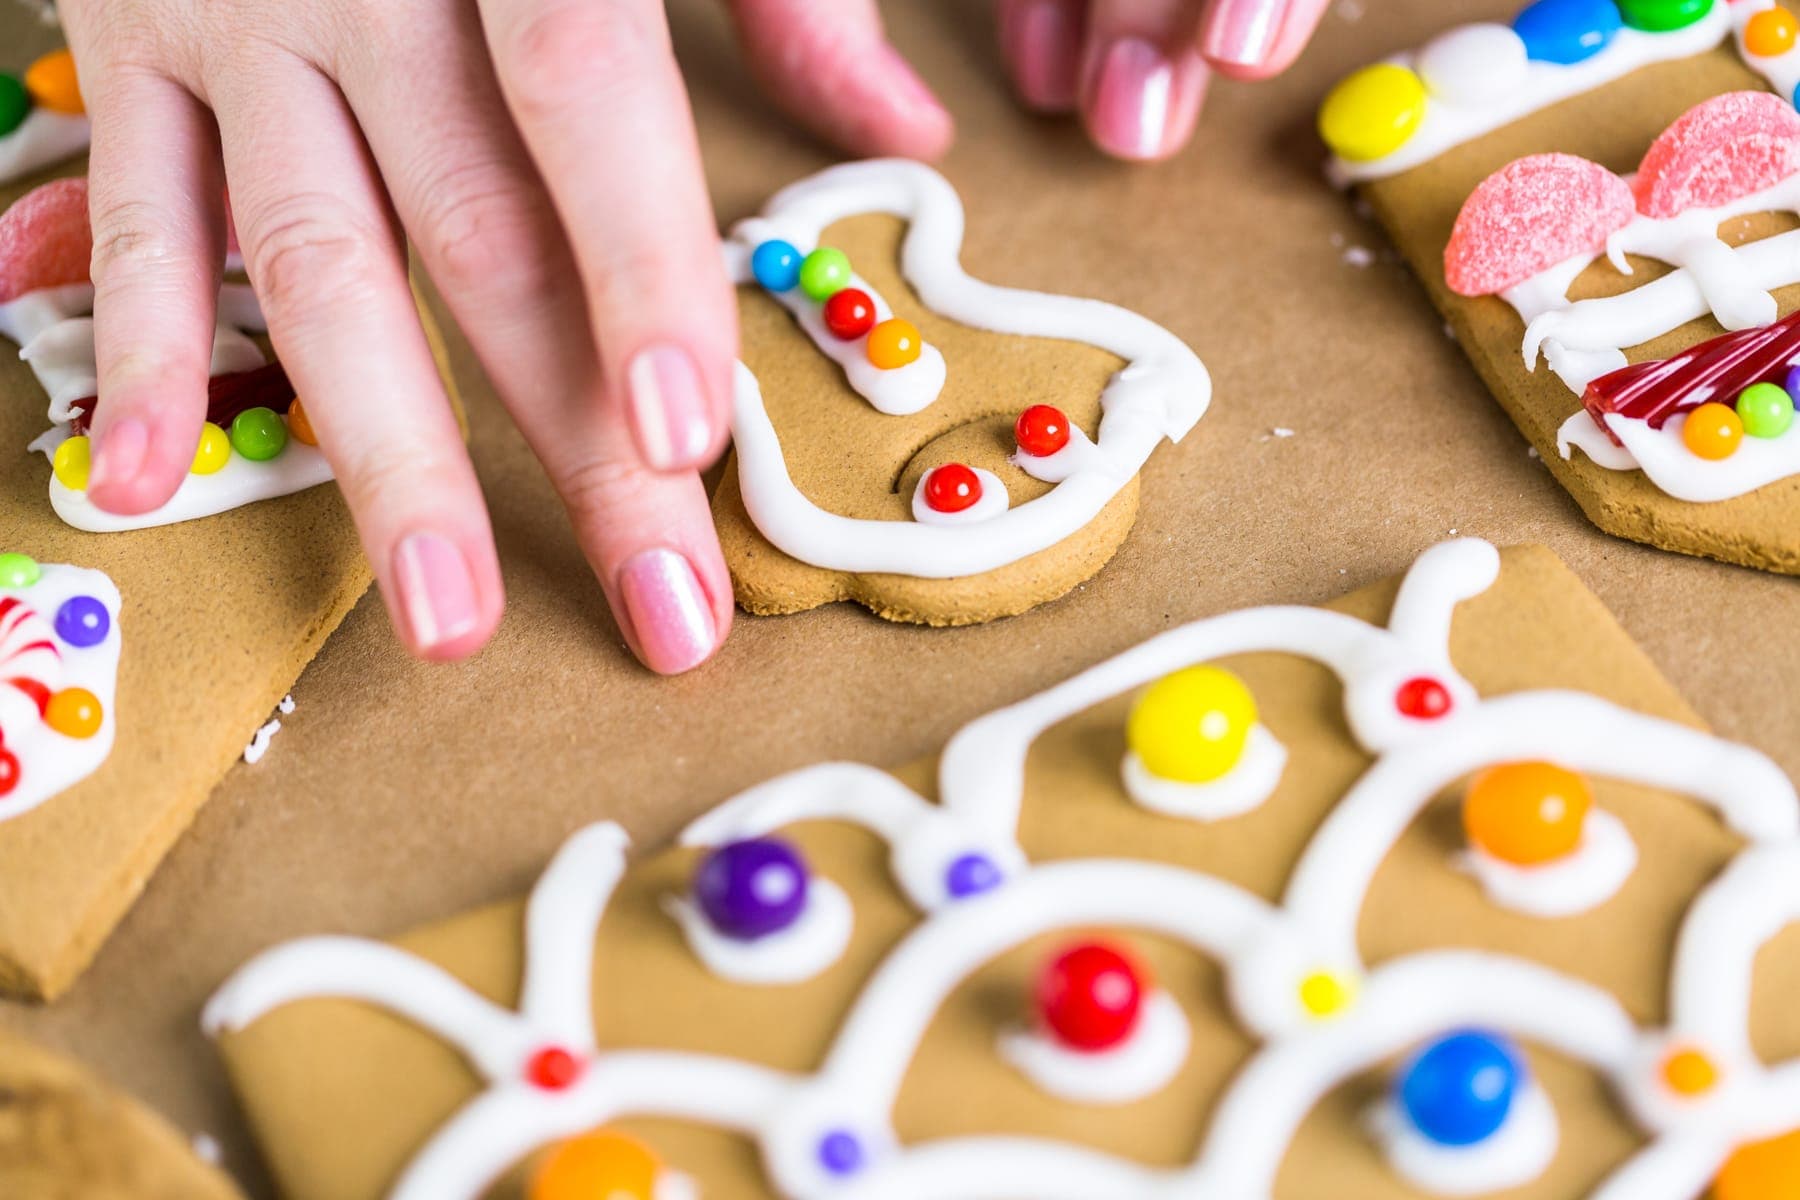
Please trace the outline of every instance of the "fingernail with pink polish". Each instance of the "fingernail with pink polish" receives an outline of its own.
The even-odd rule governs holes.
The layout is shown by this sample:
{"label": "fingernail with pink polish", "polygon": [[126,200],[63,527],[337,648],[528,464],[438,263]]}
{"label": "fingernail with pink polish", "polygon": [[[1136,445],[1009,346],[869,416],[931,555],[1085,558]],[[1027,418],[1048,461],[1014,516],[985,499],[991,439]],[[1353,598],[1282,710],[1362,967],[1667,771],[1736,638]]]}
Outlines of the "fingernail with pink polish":
{"label": "fingernail with pink polish", "polygon": [[642,657],[650,668],[662,674],[675,674],[693,668],[709,657],[717,645],[717,629],[708,600],[691,565],[681,554],[667,548],[651,548],[634,554],[619,568],[618,587]]}
{"label": "fingernail with pink polish", "polygon": [[139,419],[127,417],[111,423],[95,441],[89,476],[89,490],[109,484],[128,482],[140,473],[148,452],[149,428]]}
{"label": "fingernail with pink polish", "polygon": [[1018,9],[1008,28],[1009,51],[1022,95],[1029,104],[1044,108],[1067,108],[1075,102],[1078,85],[1079,63],[1079,31],[1068,8],[1057,0],[1036,0]]}
{"label": "fingernail with pink polish", "polygon": [[690,355],[679,347],[665,345],[648,347],[633,358],[627,370],[628,409],[639,450],[651,467],[666,471],[697,466],[702,462],[712,442],[711,411],[698,369]]}
{"label": "fingernail with pink polish", "polygon": [[1116,155],[1134,158],[1156,157],[1163,149],[1167,135],[1174,70],[1171,62],[1154,44],[1138,38],[1121,38],[1107,48],[1098,69],[1088,113],[1091,132],[1104,149]]}
{"label": "fingernail with pink polish", "polygon": [[1269,60],[1279,35],[1287,6],[1284,0],[1219,0],[1208,14],[1201,36],[1201,51],[1204,56],[1216,61],[1250,67],[1261,66]]}
{"label": "fingernail with pink polish", "polygon": [[478,601],[472,573],[460,548],[453,541],[434,533],[413,533],[401,541],[394,552],[393,573],[401,609],[414,648],[426,652],[440,649],[469,634],[479,623]]}

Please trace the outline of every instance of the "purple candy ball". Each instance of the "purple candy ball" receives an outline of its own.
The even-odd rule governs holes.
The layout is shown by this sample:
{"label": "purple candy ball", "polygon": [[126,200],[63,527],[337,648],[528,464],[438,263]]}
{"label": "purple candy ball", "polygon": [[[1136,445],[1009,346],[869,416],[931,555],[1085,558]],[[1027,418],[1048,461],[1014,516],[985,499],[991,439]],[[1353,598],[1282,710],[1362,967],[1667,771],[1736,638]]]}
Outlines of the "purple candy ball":
{"label": "purple candy ball", "polygon": [[797,851],[785,842],[771,837],[732,842],[713,850],[701,863],[693,879],[692,894],[709,921],[720,933],[738,940],[754,940],[785,929],[799,919],[807,899],[808,869]]}
{"label": "purple candy ball", "polygon": [[89,648],[104,642],[110,629],[110,616],[104,604],[93,596],[77,595],[64,602],[56,614],[54,625],[57,636],[68,645],[78,648]]}
{"label": "purple candy ball", "polygon": [[836,1129],[825,1134],[819,1142],[818,1153],[821,1164],[832,1174],[841,1176],[856,1173],[864,1164],[864,1153],[860,1142],[854,1134],[846,1130]]}
{"label": "purple candy ball", "polygon": [[951,863],[946,872],[946,886],[951,898],[963,899],[991,890],[1003,882],[1003,875],[998,866],[988,857],[978,852],[970,852],[960,856]]}
{"label": "purple candy ball", "polygon": [[1788,371],[1783,382],[1783,388],[1792,397],[1800,398],[1800,366],[1795,366]]}

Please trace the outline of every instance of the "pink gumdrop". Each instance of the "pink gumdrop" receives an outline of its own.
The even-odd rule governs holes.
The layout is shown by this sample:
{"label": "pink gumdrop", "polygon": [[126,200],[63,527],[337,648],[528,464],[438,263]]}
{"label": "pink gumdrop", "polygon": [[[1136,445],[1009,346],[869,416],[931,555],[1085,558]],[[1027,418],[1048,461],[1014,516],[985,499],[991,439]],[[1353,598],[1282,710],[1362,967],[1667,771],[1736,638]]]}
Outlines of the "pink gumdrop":
{"label": "pink gumdrop", "polygon": [[1607,237],[1626,225],[1634,216],[1632,191],[1624,181],[1598,164],[1570,154],[1552,153],[1519,158],[1488,177],[1471,194],[1459,213],[1445,252],[1445,277],[1452,290],[1467,297],[1502,292],[1561,262],[1582,254],[1594,256],[1603,252]]}
{"label": "pink gumdrop", "polygon": [[66,178],[43,185],[23,195],[0,216],[0,303],[10,302],[27,292],[89,281],[93,243],[88,216],[88,188],[86,178]]}
{"label": "pink gumdrop", "polygon": [[1646,153],[1633,186],[1638,210],[1654,218],[1668,218],[1693,208],[1716,208],[1771,186],[1800,169],[1800,114],[1783,99],[1763,91],[1740,91],[1715,96],[1689,109],[1661,134]]}

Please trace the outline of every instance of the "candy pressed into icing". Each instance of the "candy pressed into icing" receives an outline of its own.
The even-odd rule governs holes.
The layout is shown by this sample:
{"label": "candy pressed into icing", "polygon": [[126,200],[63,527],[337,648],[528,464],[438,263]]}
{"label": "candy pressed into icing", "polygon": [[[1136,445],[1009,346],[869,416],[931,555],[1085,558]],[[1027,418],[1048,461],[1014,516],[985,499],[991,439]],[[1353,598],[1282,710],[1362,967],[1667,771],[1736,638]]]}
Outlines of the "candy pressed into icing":
{"label": "candy pressed into icing", "polygon": [[1482,182],[1460,210],[1445,251],[1445,272],[1450,288],[1464,296],[1500,293],[1578,255],[1591,259],[1604,252],[1609,236],[1628,225],[1634,216],[1634,195],[1625,181],[1599,165],[1573,155],[1551,153],[1515,160]]}

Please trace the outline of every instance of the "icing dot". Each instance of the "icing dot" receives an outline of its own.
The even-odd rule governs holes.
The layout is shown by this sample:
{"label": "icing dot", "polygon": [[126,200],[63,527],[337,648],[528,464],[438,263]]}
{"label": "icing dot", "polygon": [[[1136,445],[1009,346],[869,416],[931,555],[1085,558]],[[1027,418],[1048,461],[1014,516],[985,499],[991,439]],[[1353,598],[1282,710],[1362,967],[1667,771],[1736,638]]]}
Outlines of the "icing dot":
{"label": "icing dot", "polygon": [[10,133],[23,123],[32,106],[30,96],[21,81],[12,75],[0,73],[0,137]]}
{"label": "icing dot", "polygon": [[207,475],[215,473],[224,467],[229,460],[232,446],[230,438],[222,428],[210,421],[203,424],[191,469],[192,474]]}
{"label": "icing dot", "polygon": [[1782,55],[1795,46],[1797,25],[1793,15],[1782,7],[1773,7],[1752,15],[1744,27],[1743,36],[1745,49],[1752,55],[1770,57]]}
{"label": "icing dot", "polygon": [[309,446],[317,446],[319,441],[300,398],[296,397],[291,402],[287,415],[287,421],[289,432],[295,440]]}
{"label": "icing dot", "polygon": [[802,292],[812,300],[823,302],[834,293],[848,285],[852,274],[847,256],[840,250],[829,247],[820,247],[806,255],[799,268],[798,281]]}
{"label": "icing dot", "polygon": [[818,1159],[827,1171],[835,1175],[850,1175],[861,1169],[865,1162],[865,1154],[859,1139],[848,1130],[836,1129],[828,1132],[821,1138],[818,1147]]}
{"label": "icing dot", "polygon": [[1711,1090],[1718,1080],[1718,1069],[1703,1052],[1689,1048],[1672,1053],[1662,1064],[1662,1075],[1665,1083],[1677,1094],[1688,1097],[1694,1097]]}
{"label": "icing dot", "polygon": [[1347,1008],[1354,1000],[1356,990],[1353,982],[1331,971],[1317,971],[1306,976],[1299,985],[1298,994],[1301,1005],[1310,1016],[1317,1018],[1325,1018],[1333,1016]]}
{"label": "icing dot", "polygon": [[1039,976],[1034,993],[1039,1021],[1066,1045],[1079,1050],[1098,1051],[1117,1045],[1129,1036],[1139,1020],[1145,983],[1138,966],[1113,946],[1096,942],[1073,946],[1049,962]]}
{"label": "icing dot", "polygon": [[772,239],[761,243],[753,251],[751,261],[752,274],[760,285],[771,292],[786,292],[799,283],[802,256],[797,248],[784,240]]}
{"label": "icing dot", "polygon": [[1737,398],[1734,408],[1743,425],[1745,435],[1761,438],[1773,438],[1783,435],[1793,424],[1795,409],[1793,398],[1788,391],[1773,383],[1758,383],[1744,390]]}
{"label": "icing dot", "polygon": [[68,438],[57,447],[52,460],[53,472],[57,480],[66,488],[72,491],[86,491],[91,467],[91,445],[88,437],[79,435]]}
{"label": "icing dot", "polygon": [[10,794],[17,786],[21,773],[20,765],[16,756],[0,745],[0,798]]}
{"label": "icing dot", "polygon": [[569,1139],[556,1146],[545,1158],[532,1177],[528,1200],[654,1200],[660,1164],[655,1154],[635,1138],[604,1130]]}
{"label": "icing dot", "polygon": [[1431,93],[1453,103],[1475,106],[1517,89],[1528,71],[1527,48],[1522,38],[1509,26],[1492,23],[1474,23],[1447,32],[1429,42],[1419,53],[1417,63],[1418,73]]}
{"label": "icing dot", "polygon": [[824,305],[822,316],[827,329],[840,340],[849,341],[865,335],[874,327],[876,314],[874,303],[868,294],[860,289],[846,287],[831,295]]}
{"label": "icing dot", "polygon": [[41,574],[39,566],[32,558],[22,553],[10,552],[0,554],[0,587],[19,589],[29,587],[37,582]]}
{"label": "icing dot", "polygon": [[538,1088],[549,1091],[562,1091],[573,1085],[582,1073],[584,1065],[581,1059],[567,1049],[555,1045],[536,1051],[528,1060],[525,1067],[525,1079]]}
{"label": "icing dot", "polygon": [[1666,32],[1686,27],[1703,18],[1711,11],[1713,0],[1619,0],[1619,6],[1625,23],[1635,28],[1649,32]]}
{"label": "icing dot", "polygon": [[1718,402],[1707,402],[1689,411],[1681,431],[1682,440],[1687,449],[1699,458],[1715,461],[1726,459],[1737,451],[1745,432],[1744,422],[1732,408]]}
{"label": "icing dot", "polygon": [[1800,1194],[1800,1129],[1770,1139],[1746,1144],[1737,1148],[1725,1162],[1714,1182],[1713,1200],[1783,1200]]}
{"label": "icing dot", "polygon": [[1454,704],[1449,691],[1440,681],[1430,677],[1422,676],[1407,680],[1396,690],[1395,701],[1397,710],[1406,717],[1423,720],[1435,720],[1447,715]]}
{"label": "icing dot", "polygon": [[266,407],[255,407],[240,413],[231,423],[230,440],[234,449],[245,458],[254,461],[267,461],[276,457],[285,449],[288,438],[287,428],[279,414]]}
{"label": "icing dot", "polygon": [[1424,115],[1426,100],[1425,83],[1410,69],[1394,64],[1379,64],[1359,69],[1338,83],[1325,98],[1318,115],[1318,130],[1331,151],[1346,160],[1356,162],[1374,161],[1399,149],[1416,131]]}
{"label": "icing dot", "polygon": [[924,480],[924,497],[928,506],[936,512],[951,513],[964,511],[979,502],[982,492],[981,480],[972,469],[961,463],[948,463],[932,469]]}
{"label": "icing dot", "polygon": [[1204,783],[1222,778],[1239,762],[1258,713],[1253,695],[1235,674],[1214,666],[1195,666],[1178,671],[1155,682],[1137,700],[1128,719],[1126,733],[1129,746],[1152,776],[1181,782]]}
{"label": "icing dot", "polygon": [[1463,803],[1463,822],[1468,841],[1496,859],[1522,866],[1539,865],[1567,857],[1578,849],[1592,801],[1591,787],[1583,776],[1545,762],[1520,762],[1495,766],[1476,776],[1470,784]]}
{"label": "icing dot", "polygon": [[1053,406],[1040,404],[1028,407],[1020,414],[1015,424],[1015,439],[1020,451],[1035,457],[1046,457],[1059,451],[1067,445],[1071,437],[1068,419],[1061,410]]}
{"label": "icing dot", "polygon": [[692,883],[693,897],[713,927],[726,936],[747,942],[788,928],[799,918],[806,904],[809,874],[803,859],[791,845],[776,838],[757,838],[730,842],[711,851],[700,863]]}
{"label": "icing dot", "polygon": [[1501,1129],[1524,1076],[1524,1067],[1511,1045],[1499,1035],[1470,1031],[1449,1035],[1428,1046],[1403,1068],[1396,1090],[1400,1106],[1414,1126],[1430,1140],[1444,1146],[1469,1146],[1485,1140]]}
{"label": "icing dot", "polygon": [[919,359],[922,347],[922,340],[917,329],[912,323],[901,318],[891,318],[876,325],[869,334],[866,350],[869,361],[879,369],[889,370],[905,366]]}
{"label": "icing dot", "polygon": [[1621,28],[1622,20],[1614,0],[1538,0],[1516,16],[1513,27],[1524,41],[1530,59],[1567,65],[1582,61],[1603,49]]}
{"label": "icing dot", "polygon": [[44,712],[44,720],[55,731],[67,737],[85,739],[97,733],[103,723],[103,709],[97,697],[90,691],[78,687],[61,690],[51,696]]}
{"label": "icing dot", "polygon": [[962,899],[989,891],[1004,882],[1004,877],[998,866],[987,856],[976,852],[970,852],[957,857],[946,870],[946,889],[953,898]]}
{"label": "icing dot", "polygon": [[59,49],[40,57],[27,68],[23,78],[25,87],[36,104],[51,111],[71,115],[82,115],[85,111],[79,88],[73,55],[66,49]]}
{"label": "icing dot", "polygon": [[88,595],[78,595],[67,600],[59,607],[54,623],[56,634],[64,643],[77,648],[89,648],[104,642],[110,627],[110,616],[104,604],[96,598]]}

